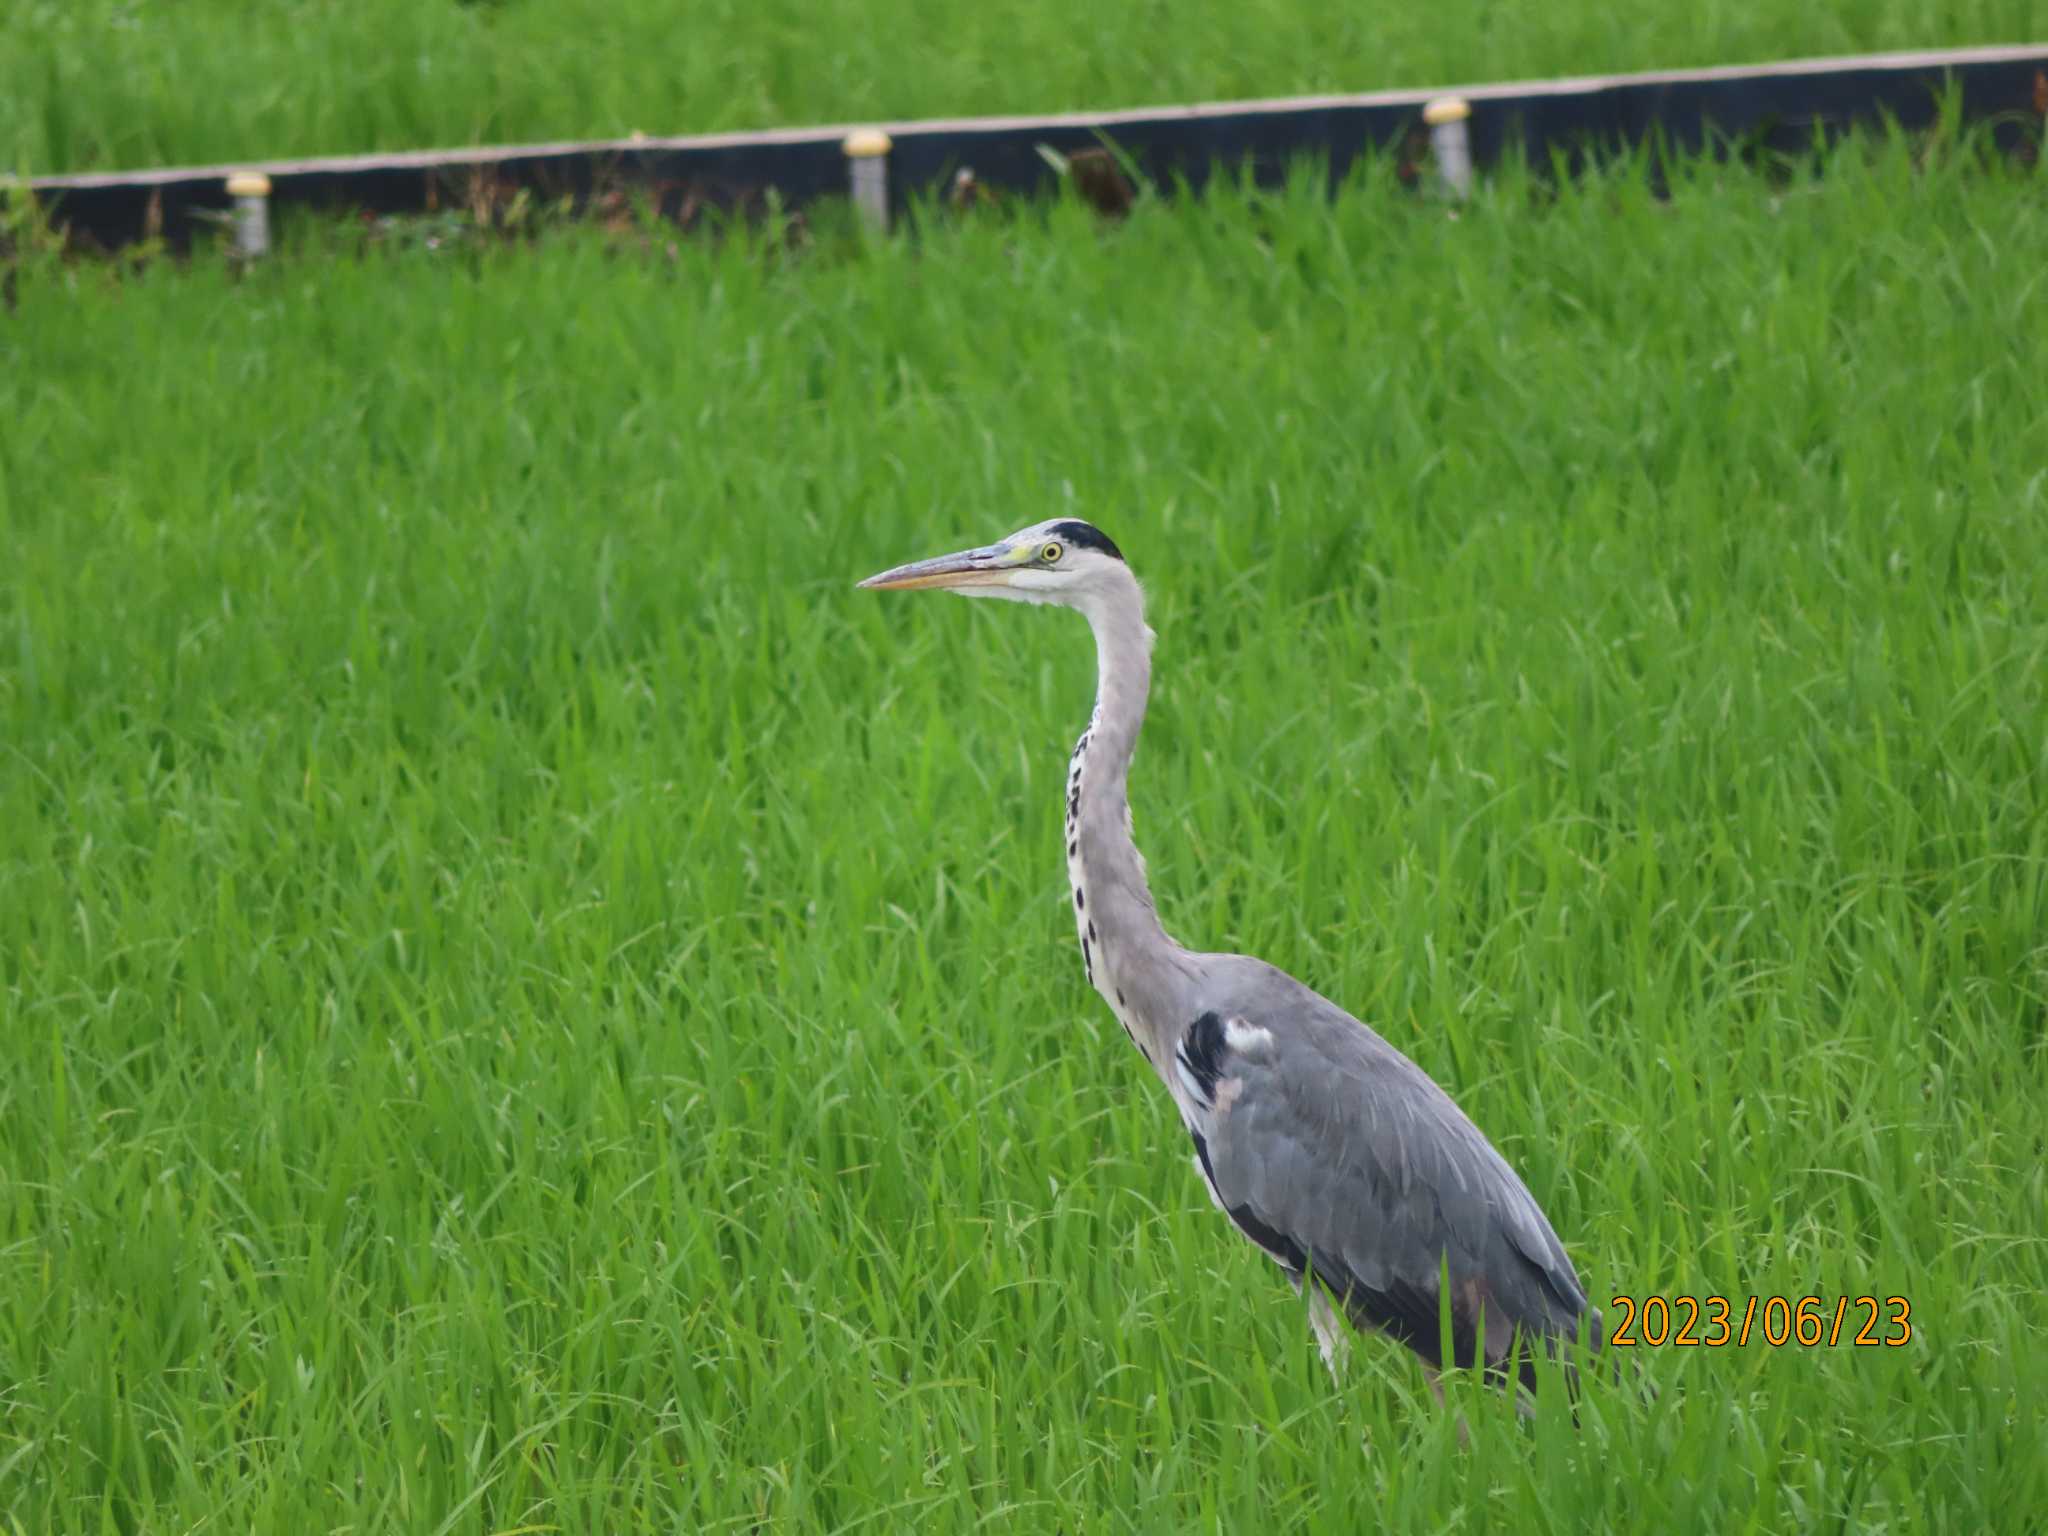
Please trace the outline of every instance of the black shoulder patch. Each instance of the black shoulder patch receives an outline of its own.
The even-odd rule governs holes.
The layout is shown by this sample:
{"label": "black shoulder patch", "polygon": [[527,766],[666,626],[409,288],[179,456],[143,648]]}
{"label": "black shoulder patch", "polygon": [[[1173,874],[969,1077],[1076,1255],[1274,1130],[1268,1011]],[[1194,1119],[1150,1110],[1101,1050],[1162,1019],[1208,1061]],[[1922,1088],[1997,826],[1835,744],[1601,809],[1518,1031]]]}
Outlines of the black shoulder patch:
{"label": "black shoulder patch", "polygon": [[1177,1055],[1188,1073],[1200,1087],[1203,1099],[1213,1099],[1217,1081],[1223,1075],[1226,1046],[1224,1025],[1219,1015],[1212,1011],[1201,1015],[1188,1028],[1177,1046]]}
{"label": "black shoulder patch", "polygon": [[1119,548],[1108,536],[1091,524],[1078,520],[1066,520],[1053,525],[1051,532],[1075,547],[1092,549],[1120,561],[1124,559]]}

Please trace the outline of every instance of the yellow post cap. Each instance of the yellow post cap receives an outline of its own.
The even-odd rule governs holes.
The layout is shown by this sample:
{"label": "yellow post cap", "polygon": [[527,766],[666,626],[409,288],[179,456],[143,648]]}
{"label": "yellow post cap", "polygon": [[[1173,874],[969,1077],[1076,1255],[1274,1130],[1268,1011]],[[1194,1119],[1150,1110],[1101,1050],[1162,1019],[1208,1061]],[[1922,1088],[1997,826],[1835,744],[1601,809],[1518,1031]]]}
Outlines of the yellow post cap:
{"label": "yellow post cap", "polygon": [[230,196],[238,198],[249,197],[267,197],[271,191],[271,182],[268,176],[261,173],[244,172],[234,174],[227,178],[226,189]]}
{"label": "yellow post cap", "polygon": [[1431,101],[1424,107],[1423,118],[1426,124],[1434,126],[1467,120],[1471,114],[1469,103],[1459,97],[1445,97]]}
{"label": "yellow post cap", "polygon": [[882,130],[870,128],[856,130],[848,135],[843,142],[843,153],[850,158],[870,158],[888,154],[893,146],[890,136]]}

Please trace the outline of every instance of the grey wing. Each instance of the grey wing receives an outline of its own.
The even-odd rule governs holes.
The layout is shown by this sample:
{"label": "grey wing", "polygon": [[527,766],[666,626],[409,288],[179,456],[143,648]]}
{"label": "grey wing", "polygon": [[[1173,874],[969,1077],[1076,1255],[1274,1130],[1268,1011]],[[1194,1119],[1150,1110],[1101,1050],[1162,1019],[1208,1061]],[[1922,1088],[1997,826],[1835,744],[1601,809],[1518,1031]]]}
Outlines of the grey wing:
{"label": "grey wing", "polygon": [[[1440,1307],[1443,1271],[1449,1271],[1453,1363],[1499,1365],[1509,1351],[1514,1330],[1548,1339],[1574,1337],[1588,1303],[1569,1259],[1542,1211],[1519,1178],[1456,1105],[1414,1064],[1332,1003],[1263,966],[1287,986],[1260,985],[1265,1000],[1202,1014],[1182,1036],[1181,1053],[1199,1063],[1211,1087],[1190,1118],[1197,1155],[1219,1203],[1246,1234],[1293,1272],[1310,1268],[1359,1326],[1373,1326],[1405,1342],[1432,1365],[1442,1366]],[[1589,1338],[1598,1347],[1598,1312],[1588,1316]]]}

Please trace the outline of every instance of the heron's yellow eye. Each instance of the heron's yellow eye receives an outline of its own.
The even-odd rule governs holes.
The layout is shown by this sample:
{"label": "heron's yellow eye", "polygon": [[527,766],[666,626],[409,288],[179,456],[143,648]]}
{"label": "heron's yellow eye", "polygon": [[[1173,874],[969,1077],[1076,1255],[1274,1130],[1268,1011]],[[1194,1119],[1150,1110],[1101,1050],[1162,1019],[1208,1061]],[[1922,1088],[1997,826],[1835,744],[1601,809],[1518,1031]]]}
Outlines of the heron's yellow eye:
{"label": "heron's yellow eye", "polygon": [[1042,552],[1042,558],[1045,563],[1056,563],[1062,556],[1062,546],[1056,542],[1048,542]]}

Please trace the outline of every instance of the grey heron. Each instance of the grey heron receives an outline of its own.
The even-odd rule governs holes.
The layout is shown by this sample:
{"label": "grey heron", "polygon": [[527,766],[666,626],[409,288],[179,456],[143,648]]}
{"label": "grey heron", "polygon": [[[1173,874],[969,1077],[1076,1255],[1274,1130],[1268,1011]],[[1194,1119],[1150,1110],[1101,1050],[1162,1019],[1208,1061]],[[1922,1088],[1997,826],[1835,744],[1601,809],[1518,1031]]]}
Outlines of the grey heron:
{"label": "grey heron", "polygon": [[1419,1355],[1440,1398],[1438,1374],[1448,1363],[1535,1390],[1534,1348],[1558,1352],[1581,1337],[1598,1349],[1601,1324],[1555,1231],[1521,1179],[1453,1100],[1414,1062],[1344,1010],[1275,966],[1245,955],[1189,951],[1164,932],[1133,837],[1126,781],[1148,702],[1154,634],[1145,623],[1143,591],[1114,541],[1087,522],[1058,518],[1028,527],[995,544],[896,567],[859,583],[869,589],[928,589],[1076,608],[1090,623],[1097,648],[1097,704],[1072,753],[1065,789],[1065,852],[1084,974],[1165,1085],[1193,1143],[1194,1163],[1215,1204],[1307,1294],[1310,1315],[1324,1360],[1335,1377],[1348,1347],[1331,1302],[1358,1328],[1388,1334]]}

